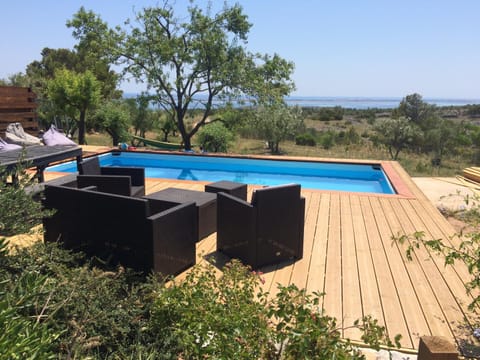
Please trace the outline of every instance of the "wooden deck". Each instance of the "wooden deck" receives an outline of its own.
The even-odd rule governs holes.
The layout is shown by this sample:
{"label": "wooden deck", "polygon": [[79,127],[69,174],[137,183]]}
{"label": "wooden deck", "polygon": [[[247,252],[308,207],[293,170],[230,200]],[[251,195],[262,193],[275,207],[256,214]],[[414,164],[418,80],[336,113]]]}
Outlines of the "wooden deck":
{"label": "wooden deck", "polygon": [[[469,274],[463,266],[445,267],[442,258],[431,254],[424,249],[418,250],[413,261],[407,261],[404,247],[392,241],[392,235],[413,233],[424,230],[426,237],[448,239],[456,232],[412,181],[406,172],[396,163],[392,161],[391,165],[412,193],[412,197],[329,192],[302,190],[306,203],[304,258],[292,264],[283,264],[262,269],[266,281],[264,287],[274,295],[277,289],[276,284],[288,285],[292,283],[311,292],[315,291],[326,292],[323,304],[327,314],[338,318],[338,324],[346,328],[363,315],[371,315],[385,325],[390,335],[402,334],[402,349],[417,349],[419,337],[423,335],[439,335],[455,340],[468,338],[475,317],[466,309],[472,298],[466,295],[464,284]],[[169,187],[178,187],[196,190],[203,190],[204,183],[147,179],[147,192],[154,192]],[[199,242],[197,249],[198,261],[203,261],[207,255],[215,255],[216,233]],[[344,336],[359,341],[359,333],[354,330],[345,330]],[[249,185],[249,198],[254,189]]]}
{"label": "wooden deck", "polygon": [[[464,284],[469,276],[465,266],[445,267],[442,257],[433,255],[423,248],[417,251],[413,261],[407,261],[404,247],[392,241],[392,235],[411,234],[417,231],[423,231],[427,238],[439,238],[448,239],[456,232],[414,183],[397,162],[388,162],[412,195],[408,196],[387,196],[357,193],[330,192],[301,190],[306,200],[304,258],[294,263],[288,263],[262,269],[266,281],[264,287],[275,295],[277,282],[286,285],[293,283],[312,292],[316,291],[325,292],[323,305],[328,315],[337,317],[339,326],[346,328],[363,315],[371,315],[387,328],[390,335],[402,334],[402,348],[414,350],[418,347],[419,337],[425,335],[440,335],[456,341],[468,338],[476,319],[467,308],[473,297],[466,295]],[[177,187],[203,191],[204,183],[171,180],[147,179],[147,194],[169,187]],[[204,261],[206,255],[220,256],[215,251],[216,234],[212,234],[197,244],[197,261]],[[344,330],[344,336],[359,341],[359,334],[354,330]],[[249,185],[249,197],[255,188]]]}

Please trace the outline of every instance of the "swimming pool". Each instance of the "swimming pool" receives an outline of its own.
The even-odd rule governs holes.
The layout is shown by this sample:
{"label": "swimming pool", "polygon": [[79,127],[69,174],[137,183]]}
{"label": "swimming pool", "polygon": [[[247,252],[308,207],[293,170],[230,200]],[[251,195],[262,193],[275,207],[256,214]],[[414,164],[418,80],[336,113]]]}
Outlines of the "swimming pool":
{"label": "swimming pool", "polygon": [[[265,185],[277,185],[289,183],[298,183],[305,189],[331,190],[388,194],[396,194],[395,190],[379,164],[357,164],[329,162],[255,159],[250,158],[192,155],[180,155],[139,152],[111,152],[99,156],[101,166],[134,166],[145,167],[145,177],[184,180],[207,181],[229,180],[248,184]],[[75,161],[48,167],[45,171],[72,172],[77,171]]]}
{"label": "swimming pool", "polygon": [[[101,166],[136,166],[145,168],[146,177],[175,179],[179,180],[212,181],[226,180],[259,185],[277,185],[289,183],[298,183],[305,189],[332,190],[354,192],[363,192],[387,194],[395,194],[396,192],[379,164],[356,164],[328,162],[255,159],[238,157],[227,157],[200,155],[180,155],[139,152],[112,152],[99,156]],[[75,162],[70,162],[49,167],[45,171],[73,172],[77,171]]]}

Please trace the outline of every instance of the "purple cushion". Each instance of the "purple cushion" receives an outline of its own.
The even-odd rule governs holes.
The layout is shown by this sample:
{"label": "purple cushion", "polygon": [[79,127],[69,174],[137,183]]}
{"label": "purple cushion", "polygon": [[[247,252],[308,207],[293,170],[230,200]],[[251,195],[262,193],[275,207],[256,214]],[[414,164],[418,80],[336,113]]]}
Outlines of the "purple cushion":
{"label": "purple cushion", "polygon": [[21,149],[22,147],[22,146],[5,142],[4,140],[0,138],[0,152],[4,152],[14,150]]}
{"label": "purple cushion", "polygon": [[42,139],[43,137],[43,141],[47,146],[62,145],[75,145],[77,144],[63,134],[58,131],[54,125],[51,125],[50,129],[43,134]]}

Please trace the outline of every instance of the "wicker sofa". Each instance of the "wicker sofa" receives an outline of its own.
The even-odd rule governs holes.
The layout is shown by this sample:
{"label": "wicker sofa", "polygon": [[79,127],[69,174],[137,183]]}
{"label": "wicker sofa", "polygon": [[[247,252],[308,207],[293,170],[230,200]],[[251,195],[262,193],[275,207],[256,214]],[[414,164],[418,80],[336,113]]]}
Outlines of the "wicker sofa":
{"label": "wicker sofa", "polygon": [[46,242],[59,241],[68,249],[85,252],[89,256],[94,256],[145,272],[153,271],[167,275],[175,275],[186,269],[195,263],[195,250],[197,222],[195,203],[189,203],[178,205],[162,211],[156,201],[100,192],[95,186],[80,188],[52,185],[46,185],[44,193],[44,207],[56,210],[54,215],[44,219],[44,238]]}

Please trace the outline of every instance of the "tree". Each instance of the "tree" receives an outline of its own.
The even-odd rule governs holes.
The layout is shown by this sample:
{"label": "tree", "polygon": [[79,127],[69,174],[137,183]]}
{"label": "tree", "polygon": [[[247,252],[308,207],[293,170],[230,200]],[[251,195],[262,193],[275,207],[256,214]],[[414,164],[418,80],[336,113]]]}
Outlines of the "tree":
{"label": "tree", "polygon": [[111,101],[102,104],[97,110],[95,114],[95,118],[97,123],[100,128],[108,133],[112,139],[112,145],[115,146],[121,142],[128,141],[130,137],[128,130],[130,126],[130,114],[127,107],[122,105],[119,101]]}
{"label": "tree", "polygon": [[[287,94],[294,88],[290,76],[293,69],[293,64],[282,59],[278,56],[256,55],[247,52],[244,46],[247,41],[247,35],[251,26],[240,5],[226,6],[215,15],[211,15],[210,10],[204,11],[192,3],[188,10],[190,15],[186,21],[176,17],[172,7],[167,0],[162,8],[158,7],[145,8],[142,12],[136,14],[137,27],[131,26],[128,33],[124,30],[117,30],[115,36],[120,46],[113,48],[119,63],[125,66],[125,71],[131,74],[140,82],[144,82],[155,91],[157,103],[175,120],[186,150],[191,149],[191,138],[205,123],[213,108],[213,99],[231,100],[242,95],[261,96],[282,96]],[[186,123],[186,116],[191,108],[202,109],[201,119],[189,128]]]}
{"label": "tree", "polygon": [[408,95],[402,100],[397,111],[397,115],[405,117],[405,118],[424,129],[428,127],[425,121],[432,115],[434,110],[434,106],[424,102],[420,94],[414,93],[415,94]]}
{"label": "tree", "polygon": [[57,70],[53,79],[48,82],[47,88],[48,98],[65,114],[69,116],[77,122],[78,126],[78,140],[79,144],[85,144],[86,117],[87,111],[93,109],[100,99],[100,85],[94,75],[89,71],[82,73],[77,73],[65,69],[63,70]]}
{"label": "tree", "polygon": [[151,97],[146,94],[142,94],[134,98],[129,98],[125,100],[125,104],[126,104],[129,110],[134,130],[134,135],[142,137],[145,137],[146,132],[151,130],[156,126],[157,120],[154,113],[149,108]]}
{"label": "tree", "polygon": [[176,123],[174,118],[172,118],[171,114],[164,114],[161,119],[160,122],[159,128],[163,133],[163,141],[168,142],[168,137],[171,133],[175,136],[176,127]]}
{"label": "tree", "polygon": [[410,123],[410,121],[404,118],[399,118],[397,119],[387,119],[377,124],[374,128],[376,135],[376,141],[386,146],[390,155],[393,160],[397,160],[400,151],[408,147],[414,140],[419,135],[415,125]]}
{"label": "tree", "polygon": [[116,89],[120,76],[110,68],[111,57],[109,41],[115,41],[113,35],[112,31],[108,29],[108,25],[102,21],[100,17],[92,11],[88,11],[82,6],[74,16],[66,24],[68,28],[72,28],[72,36],[79,41],[75,46],[75,53],[78,59],[75,69],[78,72],[83,72],[89,70],[93,73],[101,85],[101,94],[104,99],[116,99],[121,97],[121,91]]}
{"label": "tree", "polygon": [[266,140],[269,148],[272,153],[279,153],[279,143],[289,138],[294,138],[303,125],[303,119],[300,107],[289,107],[284,103],[275,103],[273,104],[263,105],[258,108],[255,114],[253,126],[257,131],[259,136]]}

